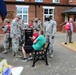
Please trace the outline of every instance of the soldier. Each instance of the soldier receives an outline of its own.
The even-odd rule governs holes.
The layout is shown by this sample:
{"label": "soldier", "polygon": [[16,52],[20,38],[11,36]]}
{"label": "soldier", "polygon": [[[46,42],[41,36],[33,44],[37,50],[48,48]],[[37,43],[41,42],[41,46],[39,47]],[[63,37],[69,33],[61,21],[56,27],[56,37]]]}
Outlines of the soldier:
{"label": "soldier", "polygon": [[38,25],[40,25],[40,30],[43,30],[43,26],[40,18],[38,20]]}
{"label": "soldier", "polygon": [[9,47],[10,35],[10,21],[7,19],[4,20],[5,26],[2,26],[2,28],[4,31],[4,49],[3,53],[6,54]]}
{"label": "soldier", "polygon": [[29,27],[25,24],[24,25],[24,21],[23,18],[21,24],[22,22],[21,26],[20,30],[21,28],[21,39],[20,43],[21,41],[21,47],[23,43],[24,43],[25,39],[25,29]]}
{"label": "soldier", "polygon": [[42,29],[41,24],[38,23],[38,18],[35,18],[33,26],[34,29],[41,30]]}
{"label": "soldier", "polygon": [[51,58],[53,57],[54,45],[54,38],[56,31],[56,21],[52,20],[50,20],[50,16],[48,16],[50,15],[46,16],[46,22],[44,24],[44,33],[47,40],[47,42],[49,42],[50,43],[49,48],[49,54]]}
{"label": "soldier", "polygon": [[18,15],[12,20],[11,27],[11,32],[12,44],[12,50],[14,54],[12,55],[15,56],[18,54],[19,44],[20,32],[19,27],[18,23],[19,25],[19,20],[21,19],[20,15]]}

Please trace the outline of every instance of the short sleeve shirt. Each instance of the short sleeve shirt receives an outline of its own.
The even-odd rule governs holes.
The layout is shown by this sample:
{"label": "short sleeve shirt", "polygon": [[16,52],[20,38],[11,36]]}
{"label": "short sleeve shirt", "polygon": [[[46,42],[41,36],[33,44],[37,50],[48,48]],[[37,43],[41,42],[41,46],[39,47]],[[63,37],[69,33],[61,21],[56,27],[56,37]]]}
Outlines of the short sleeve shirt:
{"label": "short sleeve shirt", "polygon": [[37,42],[36,43],[32,45],[35,51],[36,50],[41,50],[46,41],[46,39],[43,35],[39,35],[36,40]]}

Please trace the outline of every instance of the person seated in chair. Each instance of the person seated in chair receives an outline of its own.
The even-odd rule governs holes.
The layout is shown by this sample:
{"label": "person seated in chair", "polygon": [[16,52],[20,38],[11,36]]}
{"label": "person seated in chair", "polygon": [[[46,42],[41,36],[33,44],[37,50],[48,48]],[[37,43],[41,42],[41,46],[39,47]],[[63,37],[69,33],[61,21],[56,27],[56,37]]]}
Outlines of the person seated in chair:
{"label": "person seated in chair", "polygon": [[28,59],[26,55],[26,53],[29,53],[34,51],[35,50],[41,50],[42,49],[44,44],[45,44],[46,40],[46,39],[43,35],[43,31],[39,31],[39,36],[33,41],[33,45],[32,45],[29,47],[26,46],[22,47],[23,58],[22,59],[23,62],[26,62]]}
{"label": "person seated in chair", "polygon": [[31,38],[32,42],[33,41],[39,36],[38,30],[36,28],[35,30],[34,28],[32,37],[28,37]]}

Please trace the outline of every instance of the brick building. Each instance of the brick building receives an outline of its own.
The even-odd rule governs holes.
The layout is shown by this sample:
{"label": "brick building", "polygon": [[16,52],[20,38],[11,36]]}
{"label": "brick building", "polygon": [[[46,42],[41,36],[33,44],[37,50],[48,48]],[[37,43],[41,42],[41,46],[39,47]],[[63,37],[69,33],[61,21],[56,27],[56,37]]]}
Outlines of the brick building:
{"label": "brick building", "polygon": [[[67,21],[68,21],[69,16],[72,16],[74,19],[74,14],[72,14],[64,13],[64,11],[70,8],[73,8],[75,6],[73,5],[69,5],[72,4],[76,3],[76,1],[74,0],[5,0],[7,8],[7,14],[6,18],[10,19],[11,21],[15,16],[16,15],[18,14],[21,15],[22,19],[24,19],[25,24],[27,24],[31,21],[29,20],[34,20],[35,17],[37,17],[41,19],[42,23],[44,23],[46,15],[50,15],[51,18],[56,20],[57,22],[57,29],[58,31],[62,31],[64,29],[63,26],[66,22]],[[0,33],[4,33],[3,32],[0,27]]]}

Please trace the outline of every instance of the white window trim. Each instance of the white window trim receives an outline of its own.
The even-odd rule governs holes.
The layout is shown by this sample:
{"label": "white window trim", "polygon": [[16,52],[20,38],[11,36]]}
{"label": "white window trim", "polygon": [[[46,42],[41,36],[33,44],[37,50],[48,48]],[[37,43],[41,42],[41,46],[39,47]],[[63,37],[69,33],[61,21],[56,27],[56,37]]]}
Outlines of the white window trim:
{"label": "white window trim", "polygon": [[[43,9],[53,9],[53,14],[50,15],[53,15],[53,19],[54,17],[54,11],[55,7],[45,6],[43,6]],[[44,16],[43,17],[43,23],[44,21]],[[43,10],[43,16],[44,14],[45,16],[44,12]]]}
{"label": "white window trim", "polygon": [[18,7],[24,7],[29,8],[29,6],[17,5],[15,6]]}
{"label": "white window trim", "polygon": [[54,9],[56,7],[44,6],[42,7],[45,9]]}
{"label": "white window trim", "polygon": [[[18,7],[26,8],[29,8],[29,6],[20,5],[16,5],[16,9]],[[24,24],[28,24],[28,19],[30,18],[27,17],[27,23]],[[27,14],[28,17],[30,15]],[[27,10],[27,12],[28,12],[28,11]],[[16,12],[16,14],[17,14],[17,13]]]}

